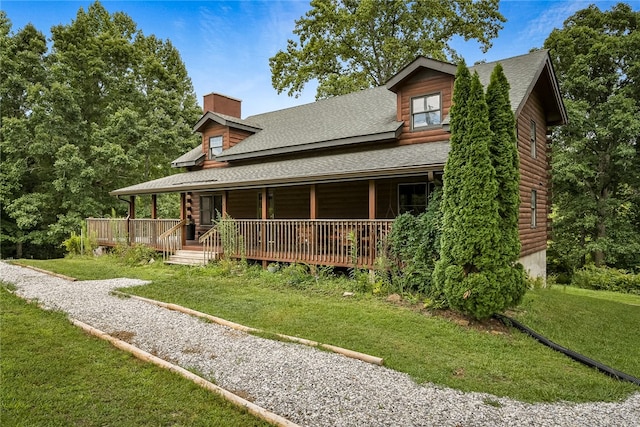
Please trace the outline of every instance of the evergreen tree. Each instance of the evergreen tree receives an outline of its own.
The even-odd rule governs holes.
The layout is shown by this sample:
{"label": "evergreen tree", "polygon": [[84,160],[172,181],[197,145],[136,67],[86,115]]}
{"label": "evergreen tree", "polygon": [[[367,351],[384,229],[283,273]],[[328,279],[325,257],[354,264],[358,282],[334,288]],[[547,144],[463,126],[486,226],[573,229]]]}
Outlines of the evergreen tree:
{"label": "evergreen tree", "polygon": [[[469,81],[468,72],[461,71],[462,64],[458,69],[454,91],[454,105],[451,110],[451,149],[445,169],[443,208],[444,212],[441,248],[441,258],[434,272],[435,285],[442,290],[449,306],[461,312],[479,319],[485,318],[518,302],[523,292],[522,268],[513,266],[515,248],[505,248],[506,239],[502,237],[502,228],[507,221],[514,221],[509,215],[501,216],[501,212],[511,212],[507,206],[499,205],[502,200],[513,200],[513,195],[497,197],[500,187],[495,168],[491,147],[494,136],[489,119],[489,109],[477,72]],[[509,132],[501,127],[510,122],[507,116],[493,126],[502,134]],[[501,92],[508,88],[501,83],[498,75],[495,79],[497,88]],[[501,179],[508,175],[509,167],[505,166],[501,172]],[[513,165],[513,159],[505,148],[506,158],[512,158],[505,163]],[[502,111],[509,101],[502,96]],[[492,88],[492,100],[501,96],[494,96]]]}
{"label": "evergreen tree", "polygon": [[461,182],[460,171],[464,164],[464,152],[468,142],[465,135],[467,118],[467,105],[471,84],[471,76],[464,60],[461,60],[457,68],[455,79],[452,105],[450,111],[450,127],[451,131],[449,155],[444,169],[443,186],[443,192],[441,204],[443,214],[442,225],[442,233],[440,239],[440,260],[435,264],[433,285],[430,297],[441,306],[446,306],[446,297],[444,293],[445,281],[445,271],[452,262],[452,251],[454,224],[459,217]]}
{"label": "evergreen tree", "polygon": [[518,262],[521,246],[518,223],[520,199],[519,190],[520,175],[519,170],[519,160],[515,130],[515,119],[509,98],[509,91],[510,87],[501,65],[497,64],[492,73],[486,96],[490,125],[493,137],[490,147],[491,160],[495,171],[498,190],[497,196],[499,221],[500,241],[498,245],[500,259],[496,260],[501,279],[497,284],[500,293],[505,299],[505,307],[519,304],[526,290],[524,269]]}

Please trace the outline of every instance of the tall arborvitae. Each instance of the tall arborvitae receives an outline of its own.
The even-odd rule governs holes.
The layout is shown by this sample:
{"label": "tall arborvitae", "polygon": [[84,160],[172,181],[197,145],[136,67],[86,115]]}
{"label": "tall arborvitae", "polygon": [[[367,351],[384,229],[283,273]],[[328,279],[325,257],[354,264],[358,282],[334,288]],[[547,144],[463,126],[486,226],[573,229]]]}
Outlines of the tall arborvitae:
{"label": "tall arborvitae", "polygon": [[[440,265],[440,275],[444,266],[444,292],[447,302],[452,308],[477,318],[485,318],[505,308],[506,298],[501,294],[499,284],[510,271],[500,266],[500,222],[497,199],[498,187],[489,149],[493,135],[490,127],[488,110],[483,89],[476,72],[471,80],[466,102],[458,107],[454,115],[461,115],[453,121],[458,125],[452,128],[452,139],[463,144],[453,144],[450,151],[456,163],[447,164],[445,180],[445,190],[452,181],[454,185],[448,193],[457,199],[449,198],[444,208],[444,217],[442,245],[447,251],[442,254],[447,265]],[[457,100],[462,94],[456,94]]]}
{"label": "tall arborvitae", "polygon": [[[524,272],[521,265],[517,263],[521,247],[518,229],[519,207],[520,202],[519,187],[520,176],[519,171],[519,159],[516,140],[514,115],[509,100],[509,84],[499,63],[493,70],[486,97],[493,139],[490,145],[491,160],[495,170],[498,188],[497,199],[501,234],[498,247],[500,251],[500,258],[497,262],[501,269],[507,269],[501,273],[502,282],[498,284],[505,299],[505,303],[509,306],[518,304],[525,292]],[[508,268],[514,271],[508,272]]]}
{"label": "tall arborvitae", "polygon": [[459,218],[457,210],[460,206],[461,178],[460,171],[464,164],[464,153],[467,143],[465,136],[467,113],[467,100],[469,96],[471,81],[471,75],[463,59],[458,65],[455,81],[452,104],[450,111],[450,127],[451,131],[450,146],[450,151],[444,171],[442,200],[441,207],[443,212],[442,231],[440,242],[440,258],[435,266],[433,276],[433,284],[430,296],[441,305],[447,305],[446,298],[444,294],[445,280],[445,271],[452,261],[452,249],[454,222]]}
{"label": "tall arborvitae", "polygon": [[509,264],[516,261],[519,255],[521,246],[518,233],[518,223],[520,199],[519,190],[519,157],[516,143],[515,124],[515,119],[509,100],[509,84],[499,63],[493,70],[487,90],[486,99],[488,107],[490,124],[494,136],[490,147],[491,159],[495,170],[498,187],[497,199],[502,231],[502,241],[501,248]]}

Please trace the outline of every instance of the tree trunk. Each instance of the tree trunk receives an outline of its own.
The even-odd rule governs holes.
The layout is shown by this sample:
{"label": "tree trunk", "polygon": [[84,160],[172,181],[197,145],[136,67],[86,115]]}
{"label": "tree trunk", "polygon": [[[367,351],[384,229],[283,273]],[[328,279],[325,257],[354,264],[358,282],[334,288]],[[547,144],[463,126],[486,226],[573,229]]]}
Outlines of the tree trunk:
{"label": "tree trunk", "polygon": [[[601,196],[598,201],[596,232],[596,243],[607,237],[606,223],[607,211],[606,207],[609,193],[608,188],[603,188],[601,192]],[[593,253],[593,259],[596,267],[602,267],[605,263],[605,252],[601,249],[596,249]]]}

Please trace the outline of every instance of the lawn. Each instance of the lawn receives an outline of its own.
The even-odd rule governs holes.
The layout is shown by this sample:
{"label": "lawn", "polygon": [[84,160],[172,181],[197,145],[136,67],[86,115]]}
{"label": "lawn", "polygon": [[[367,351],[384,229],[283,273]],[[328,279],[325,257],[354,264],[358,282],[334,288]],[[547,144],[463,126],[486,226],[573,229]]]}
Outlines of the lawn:
{"label": "lawn", "polygon": [[264,426],[268,425],[180,376],[139,360],[101,340],[86,335],[70,324],[63,313],[43,311],[0,288],[0,340],[1,344],[0,373],[1,393],[0,426],[67,426],[143,425],[202,426]]}
{"label": "lawn", "polygon": [[[614,380],[543,346],[513,329],[504,333],[485,331],[463,326],[415,307],[388,303],[382,298],[357,292],[352,298],[341,297],[344,290],[355,290],[346,279],[322,279],[305,287],[278,273],[274,274],[256,269],[224,275],[220,267],[196,268],[157,265],[140,267],[113,266],[113,260],[103,259],[77,259],[29,262],[36,266],[83,279],[115,277],[130,277],[152,280],[153,284],[125,290],[130,293],[177,304],[270,332],[293,335],[355,350],[385,358],[385,366],[410,374],[417,382],[429,382],[462,390],[485,392],[531,402],[564,400],[578,402],[619,400],[640,389],[632,384]],[[629,355],[640,354],[640,339],[632,334],[640,323],[640,308],[631,304],[551,289],[528,292],[522,305],[514,313],[520,320],[559,343],[635,376],[640,376],[640,360]],[[602,341],[591,342],[597,334]],[[591,343],[585,347],[580,347],[582,341]]]}

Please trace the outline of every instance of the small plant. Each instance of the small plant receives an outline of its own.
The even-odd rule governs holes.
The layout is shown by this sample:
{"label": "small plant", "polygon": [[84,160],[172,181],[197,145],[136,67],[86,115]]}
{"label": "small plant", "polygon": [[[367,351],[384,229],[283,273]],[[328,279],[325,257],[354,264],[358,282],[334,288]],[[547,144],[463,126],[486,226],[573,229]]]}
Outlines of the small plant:
{"label": "small plant", "polygon": [[97,239],[94,233],[87,233],[86,223],[83,222],[81,234],[79,235],[74,232],[72,232],[70,237],[63,241],[62,245],[65,249],[68,255],[74,256],[75,255],[92,255],[94,250],[97,246]]}
{"label": "small plant", "polygon": [[310,273],[309,267],[304,264],[293,263],[281,269],[281,273],[286,279],[287,284],[294,287],[299,288],[304,288],[313,283],[314,277]]}
{"label": "small plant", "polygon": [[236,221],[231,216],[224,214],[219,220],[216,225],[216,227],[220,236],[220,240],[223,251],[223,257],[226,258],[236,255],[240,252],[244,252],[244,250],[239,251],[239,247],[241,242]]}

